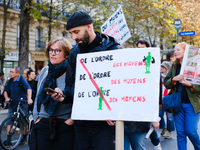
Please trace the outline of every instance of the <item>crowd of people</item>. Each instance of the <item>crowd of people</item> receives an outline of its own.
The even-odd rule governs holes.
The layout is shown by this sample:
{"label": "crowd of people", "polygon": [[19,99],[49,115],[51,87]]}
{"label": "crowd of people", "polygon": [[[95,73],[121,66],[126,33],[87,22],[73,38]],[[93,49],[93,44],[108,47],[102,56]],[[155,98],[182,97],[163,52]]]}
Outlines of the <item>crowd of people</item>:
{"label": "crowd of people", "polygon": [[[22,97],[27,100],[28,104],[23,103],[21,107],[26,112],[33,111],[33,118],[35,123],[32,129],[30,139],[36,142],[34,145],[29,145],[31,150],[41,150],[45,149],[52,150],[115,150],[115,121],[108,120],[104,121],[71,120],[71,114],[73,101],[75,81],[77,55],[79,54],[111,50],[122,49],[120,45],[113,37],[94,31],[93,26],[94,19],[83,11],[75,11],[69,18],[67,22],[66,28],[72,36],[72,39],[78,43],[74,48],[65,37],[55,37],[49,42],[45,52],[46,56],[49,60],[48,66],[45,66],[37,77],[31,68],[24,70],[21,77],[19,67],[15,67],[10,70],[10,80],[4,79],[3,74],[0,74],[0,79],[1,95],[3,94],[5,98],[5,103],[8,104],[8,117],[13,112],[16,107],[14,102],[9,103],[10,98],[14,99],[18,99]],[[200,150],[200,139],[197,131],[200,111],[200,86],[188,82],[183,75],[179,75],[185,49],[186,43],[179,43],[175,46],[174,55],[175,61],[171,63],[166,61],[162,62],[161,67],[160,81],[159,110],[160,124],[157,122],[125,122],[124,135],[124,149],[129,150],[131,145],[133,150],[145,150],[145,135],[152,125],[155,128],[150,137],[155,150],[162,150],[160,140],[156,131],[159,126],[162,130],[161,135],[168,139],[172,138],[172,133],[176,126],[178,150],[187,150],[187,136],[193,144],[195,150]],[[169,93],[170,88],[172,93],[176,93],[180,85],[184,87],[181,94],[181,109],[176,115],[166,111],[162,108],[162,98]],[[146,48],[150,47],[149,43],[145,40],[139,40],[137,44],[137,48]],[[25,144],[27,141],[28,128],[25,122],[24,127],[23,138],[20,144]],[[7,135],[6,145],[11,145],[11,135]],[[50,88],[57,92],[50,92],[52,91],[43,89]],[[9,123],[6,130],[9,130]],[[165,118],[167,119],[165,124]]]}

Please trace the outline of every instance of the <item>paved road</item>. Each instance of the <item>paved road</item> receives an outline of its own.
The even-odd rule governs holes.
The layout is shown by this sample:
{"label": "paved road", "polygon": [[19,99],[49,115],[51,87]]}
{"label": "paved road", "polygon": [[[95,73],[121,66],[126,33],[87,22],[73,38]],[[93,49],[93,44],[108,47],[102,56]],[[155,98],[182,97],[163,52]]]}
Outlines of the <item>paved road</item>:
{"label": "paved road", "polygon": [[[172,137],[173,135],[172,139],[164,139],[164,137],[160,136],[161,130],[162,129],[157,129],[157,132],[160,138],[161,142],[162,150],[178,150],[177,147],[176,137],[176,133],[174,130],[172,133]],[[154,148],[152,144],[151,143],[150,139],[147,139],[145,143],[146,150],[154,150]],[[7,116],[7,114],[6,113],[0,113],[0,124]],[[20,146],[15,150],[27,150],[29,149],[27,145],[22,145],[24,146]],[[189,140],[188,138],[188,144],[187,146],[188,150],[194,150],[194,149],[190,141]],[[199,122],[199,127],[198,131],[200,134],[200,124]],[[1,150],[2,150],[1,146],[0,149]],[[0,111],[1,112],[1,109]]]}
{"label": "paved road", "polygon": [[[1,124],[3,120],[7,117],[7,114],[5,113],[0,113],[0,124]],[[28,145],[22,145],[24,146],[20,146],[15,150],[29,150],[29,149]],[[4,150],[1,148],[0,146],[0,150]],[[1,108],[0,110],[1,112]]]}
{"label": "paved road", "polygon": [[[178,150],[177,145],[177,141],[175,140],[177,140],[176,136],[176,132],[174,130],[172,133],[172,139],[164,139],[164,137],[160,136],[161,131],[162,131],[161,129],[157,129],[157,132],[160,138],[162,149],[163,150]],[[149,150],[154,150],[153,148],[153,144],[152,146],[150,139],[148,139],[145,144],[146,149]],[[187,150],[194,150],[194,149],[189,139],[188,138]],[[199,128],[198,131],[200,135],[200,122],[199,124]]]}

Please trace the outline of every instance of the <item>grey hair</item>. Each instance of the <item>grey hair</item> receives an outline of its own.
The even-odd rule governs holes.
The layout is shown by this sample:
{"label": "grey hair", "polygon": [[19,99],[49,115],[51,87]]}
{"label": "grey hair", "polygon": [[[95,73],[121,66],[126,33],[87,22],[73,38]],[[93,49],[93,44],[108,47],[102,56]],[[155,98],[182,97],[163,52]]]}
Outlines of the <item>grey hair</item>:
{"label": "grey hair", "polygon": [[14,69],[16,73],[20,73],[20,68],[18,67],[14,67],[11,69]]}

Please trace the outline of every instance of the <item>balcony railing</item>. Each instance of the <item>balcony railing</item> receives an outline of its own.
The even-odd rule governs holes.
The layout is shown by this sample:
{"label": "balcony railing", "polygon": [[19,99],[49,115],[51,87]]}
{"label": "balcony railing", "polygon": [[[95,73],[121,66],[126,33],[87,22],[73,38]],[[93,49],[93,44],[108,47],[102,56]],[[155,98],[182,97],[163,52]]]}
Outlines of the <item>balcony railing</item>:
{"label": "balcony railing", "polygon": [[[10,3],[9,8],[13,9],[21,11],[20,10],[20,0],[10,0]],[[3,6],[4,2],[4,0],[0,0],[0,6]],[[8,2],[8,0],[6,0],[6,5]]]}
{"label": "balcony railing", "polygon": [[39,40],[37,40],[35,41],[36,45],[36,51],[40,51],[45,49],[46,45],[46,42]]}

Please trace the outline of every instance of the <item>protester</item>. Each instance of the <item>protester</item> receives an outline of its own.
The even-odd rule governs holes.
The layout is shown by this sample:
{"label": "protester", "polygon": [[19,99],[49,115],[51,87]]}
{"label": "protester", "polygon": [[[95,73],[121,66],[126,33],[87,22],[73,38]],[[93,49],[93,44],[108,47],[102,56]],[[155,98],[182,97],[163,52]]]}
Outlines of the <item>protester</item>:
{"label": "protester", "polygon": [[[19,104],[15,101],[10,102],[10,98],[14,100],[18,100],[22,98],[24,99],[22,100],[27,100],[28,103],[22,102],[20,106],[23,111],[24,111],[27,116],[28,114],[28,104],[32,104],[31,94],[32,94],[30,85],[27,82],[20,74],[20,70],[19,67],[15,67],[10,70],[10,75],[11,79],[8,82],[5,88],[4,92],[5,102],[10,105],[8,105],[8,117],[11,117],[13,112],[16,111],[18,105]],[[28,125],[26,121],[22,119],[21,121],[22,121],[24,128],[23,132],[23,136],[22,140],[20,144],[23,145],[27,143]],[[11,139],[12,135],[7,135],[7,140],[3,143],[7,146],[11,145]],[[11,126],[11,125],[8,124],[7,127],[8,134]],[[9,96],[8,98],[8,94],[9,92]]]}
{"label": "protester", "polygon": [[[55,37],[49,42],[45,52],[47,57],[50,59],[48,66],[43,68],[40,74],[40,79],[38,83],[37,90],[37,95],[35,101],[34,107],[33,114],[35,125],[32,130],[36,131],[36,140],[37,150],[73,150],[74,141],[75,137],[74,124],[70,117],[71,117],[72,101],[67,103],[63,103],[56,98],[62,95],[59,94],[48,92],[43,89],[50,88],[57,91],[60,90],[64,90],[65,86],[65,77],[69,75],[66,72],[66,68],[68,63],[67,58],[70,52],[72,47],[68,40],[62,37]],[[29,145],[30,147],[33,145]]]}
{"label": "protester", "polygon": [[41,71],[41,69],[39,69],[38,71],[37,69],[37,74],[36,74],[38,77]]}
{"label": "protester", "polygon": [[[1,72],[2,76],[1,78],[3,86],[3,90],[4,89],[6,85],[8,80],[6,76],[5,76],[3,72]],[[3,92],[2,94],[2,108],[7,109],[8,109],[8,105],[6,104],[5,103],[5,99],[3,95]]]}
{"label": "protester", "polygon": [[150,47],[150,45],[148,41],[144,40],[139,40],[136,44],[137,48],[145,48]]}
{"label": "protester", "polygon": [[[166,124],[164,118],[164,113],[163,109],[161,109],[159,113],[159,117],[161,118],[160,123],[160,129],[162,129],[161,136],[164,136],[166,140],[167,139],[171,139],[172,137],[172,131],[176,130],[175,129],[174,125],[174,121],[173,114],[168,112],[165,112],[166,113],[166,117],[167,119]],[[165,88],[164,84],[164,80],[168,72],[170,65],[170,63],[166,61],[164,61],[163,63],[162,61],[161,67],[162,83],[163,90],[162,95],[164,96],[168,94],[169,93],[168,89]],[[167,135],[166,133],[167,131]]]}
{"label": "protester", "polygon": [[[61,97],[57,100],[71,101],[73,100],[74,89],[76,69],[76,62],[77,54],[87,53],[94,52],[109,50],[117,49],[121,49],[119,44],[114,38],[98,32],[94,32],[93,28],[93,24],[94,20],[86,13],[82,11],[76,11],[69,18],[67,23],[66,28],[72,35],[72,39],[76,41],[77,45],[73,47],[71,52],[68,58],[67,72],[66,81],[66,87],[64,91],[57,90],[67,96],[65,99]],[[115,150],[115,126],[114,128],[115,123],[110,120],[104,121],[93,121],[75,120],[74,122],[78,145],[79,150],[93,150],[91,149],[100,150]]]}
{"label": "protester", "polygon": [[40,68],[37,72],[36,70],[36,76],[35,77],[36,81],[39,81],[39,77],[41,70]]}
{"label": "protester", "polygon": [[176,114],[174,114],[174,118],[177,134],[178,150],[187,150],[187,137],[189,138],[193,145],[195,150],[199,150],[200,148],[200,140],[198,132],[197,133],[200,111],[200,99],[199,95],[200,91],[200,85],[192,84],[187,81],[184,75],[180,75],[181,64],[182,64],[184,53],[186,46],[186,42],[181,42],[183,43],[178,43],[175,47],[174,53],[175,61],[170,67],[167,75],[164,80],[165,84],[164,84],[167,89],[171,89],[171,93],[173,94],[177,92],[177,90],[182,83],[182,87],[183,86],[181,94],[181,107],[180,111]]}
{"label": "protester", "polygon": [[[150,136],[151,141],[154,146],[154,150],[160,150],[162,149],[160,144],[160,140],[158,136],[156,131],[154,131],[158,128],[159,124],[158,122],[154,122],[150,123],[146,122],[125,122],[125,126],[124,141],[124,150],[130,150],[130,143],[133,150],[145,150],[145,136],[148,131],[152,125],[153,127],[154,125],[154,130]],[[148,42],[149,41],[143,40],[139,40],[136,45],[139,48],[146,48],[150,46]],[[162,89],[160,85],[160,96],[159,103],[161,103],[162,99],[161,93]]]}
{"label": "protester", "polygon": [[[32,92],[32,96],[33,104],[34,104],[35,99],[37,90],[37,81],[35,79],[35,72],[33,70],[29,70],[27,73],[27,80],[31,88]],[[31,111],[33,111],[33,107],[34,105],[29,105],[29,111],[33,112]]]}
{"label": "protester", "polygon": [[29,70],[30,69],[25,69],[23,72],[23,76],[27,81],[27,73]]}
{"label": "protester", "polygon": [[4,106],[3,95],[4,88],[3,83],[2,79],[3,81],[2,77],[3,79],[3,75],[0,71],[0,98],[1,102],[0,107],[1,105],[3,109]]}

